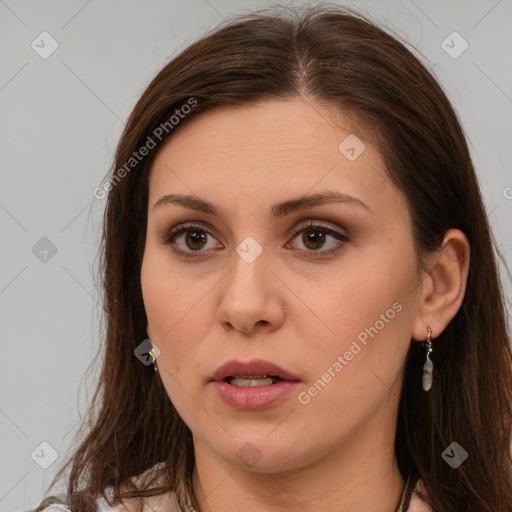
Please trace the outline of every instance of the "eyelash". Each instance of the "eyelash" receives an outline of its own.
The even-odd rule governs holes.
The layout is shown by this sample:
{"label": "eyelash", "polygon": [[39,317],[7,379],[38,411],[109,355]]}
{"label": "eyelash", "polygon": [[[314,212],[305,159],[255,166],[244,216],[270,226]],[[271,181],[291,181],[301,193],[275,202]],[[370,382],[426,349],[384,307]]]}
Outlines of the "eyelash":
{"label": "eyelash", "polygon": [[[330,235],[341,243],[337,246],[327,250],[302,250],[315,259],[334,255],[341,249],[343,244],[349,242],[349,238],[340,232],[324,225],[316,224],[311,222],[307,225],[303,225],[292,231],[292,240],[298,234],[304,231],[318,231],[324,234]],[[213,234],[209,230],[202,226],[194,224],[186,224],[173,227],[162,236],[162,243],[166,245],[170,245],[173,252],[186,258],[198,258],[209,251],[194,251],[184,251],[175,245],[174,238],[183,233],[189,231],[198,231],[203,232],[214,238]]]}

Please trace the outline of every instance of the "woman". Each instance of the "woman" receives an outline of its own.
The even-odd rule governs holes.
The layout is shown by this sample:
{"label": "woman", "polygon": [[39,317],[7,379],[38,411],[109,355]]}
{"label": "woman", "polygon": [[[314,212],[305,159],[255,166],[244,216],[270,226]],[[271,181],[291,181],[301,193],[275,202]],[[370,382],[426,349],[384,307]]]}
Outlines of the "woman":
{"label": "woman", "polygon": [[335,6],[309,9],[296,16],[268,10],[228,22],[183,51],[160,71],[135,106],[117,149],[116,163],[108,182],[95,191],[96,198],[108,194],[102,243],[106,322],[104,365],[83,441],[53,482],[71,465],[66,494],[47,498],[36,510],[50,510],[59,502],[76,511],[126,507],[130,510],[264,511],[512,511],[512,463],[510,453],[512,358],[492,237],[464,134],[449,100],[433,77],[403,44],[357,13]]}

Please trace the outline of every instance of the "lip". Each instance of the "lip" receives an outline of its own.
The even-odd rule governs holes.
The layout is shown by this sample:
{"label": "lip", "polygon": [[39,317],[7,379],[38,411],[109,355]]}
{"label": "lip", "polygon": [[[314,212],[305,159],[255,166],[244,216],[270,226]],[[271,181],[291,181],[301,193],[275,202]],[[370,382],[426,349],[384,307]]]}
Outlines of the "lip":
{"label": "lip", "polygon": [[213,381],[211,384],[215,387],[218,394],[225,403],[235,409],[246,411],[254,411],[268,409],[276,405],[290,395],[298,385],[298,381],[280,381],[267,386],[261,386],[249,388],[239,388],[223,381]]}
{"label": "lip", "polygon": [[[276,405],[292,393],[301,380],[297,376],[270,362],[262,360],[253,360],[246,362],[233,360],[224,364],[217,369],[212,377],[211,382],[222,400],[231,407],[240,410],[253,411],[267,409]],[[268,386],[258,386],[246,388],[240,388],[232,385],[224,380],[228,377],[253,377],[267,375],[276,376],[282,379]]]}
{"label": "lip", "polygon": [[270,362],[259,359],[255,359],[247,362],[243,362],[238,360],[231,360],[219,367],[214,373],[211,380],[219,382],[223,381],[228,377],[249,377],[270,375],[277,376],[284,381],[300,381],[299,377]]}

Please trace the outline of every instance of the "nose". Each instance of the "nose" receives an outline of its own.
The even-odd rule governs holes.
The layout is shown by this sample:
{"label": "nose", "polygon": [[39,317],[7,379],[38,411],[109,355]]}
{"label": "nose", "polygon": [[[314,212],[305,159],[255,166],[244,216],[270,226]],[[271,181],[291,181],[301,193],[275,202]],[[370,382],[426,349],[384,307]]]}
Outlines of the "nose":
{"label": "nose", "polygon": [[264,332],[269,333],[280,328],[284,320],[284,312],[282,291],[284,287],[268,266],[265,251],[254,261],[249,263],[235,253],[233,266],[222,281],[219,302],[216,315],[217,322],[225,331],[238,331],[246,335]]}

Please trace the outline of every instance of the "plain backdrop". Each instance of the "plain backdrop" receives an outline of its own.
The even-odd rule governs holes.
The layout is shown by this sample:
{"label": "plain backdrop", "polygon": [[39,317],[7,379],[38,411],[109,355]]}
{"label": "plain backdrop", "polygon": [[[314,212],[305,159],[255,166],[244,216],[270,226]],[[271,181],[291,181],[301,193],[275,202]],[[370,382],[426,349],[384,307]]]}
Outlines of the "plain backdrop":
{"label": "plain backdrop", "polygon": [[[150,79],[173,56],[225,18],[271,4],[254,0],[71,0],[52,1],[0,0],[0,221],[1,231],[0,300],[2,361],[0,379],[0,511],[21,511],[37,505],[66,453],[97,381],[97,365],[88,369],[100,344],[100,304],[95,269],[104,201],[93,198],[93,191],[101,182],[112,163],[114,150],[127,116]],[[339,2],[358,9],[385,28],[395,31],[421,52],[416,54],[434,72],[456,109],[466,132],[497,242],[510,267],[512,257],[512,70],[510,57],[512,46],[512,0],[386,0]],[[509,304],[512,284],[504,279]],[[306,2],[287,2],[299,6]],[[52,494],[64,490],[54,487]]]}

